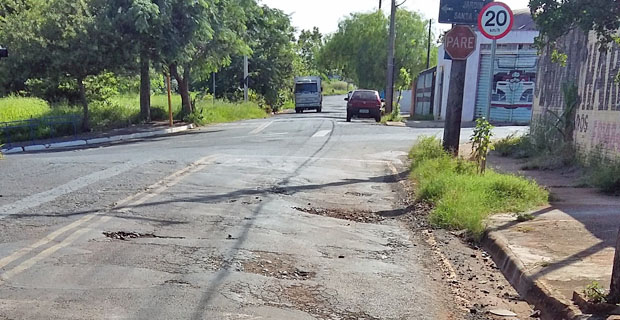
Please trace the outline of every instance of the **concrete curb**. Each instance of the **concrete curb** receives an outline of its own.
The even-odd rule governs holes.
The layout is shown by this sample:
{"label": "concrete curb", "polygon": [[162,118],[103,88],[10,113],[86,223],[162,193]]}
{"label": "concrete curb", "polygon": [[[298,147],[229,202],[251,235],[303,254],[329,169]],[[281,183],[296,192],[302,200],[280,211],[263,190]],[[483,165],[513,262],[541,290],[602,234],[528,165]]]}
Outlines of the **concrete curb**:
{"label": "concrete curb", "polygon": [[178,133],[190,130],[196,127],[192,124],[182,126],[152,131],[122,135],[89,139],[81,139],[56,143],[33,145],[3,149],[0,150],[5,155],[25,152],[42,151],[74,147],[95,145],[128,140],[145,138]]}
{"label": "concrete curb", "polygon": [[506,278],[522,297],[529,303],[535,306],[539,310],[549,319],[555,319],[574,320],[586,318],[576,306],[570,301],[560,298],[561,296],[543,283],[531,277],[528,271],[520,260],[509,247],[508,242],[502,235],[496,232],[491,232],[486,234],[481,243],[489,253]]}

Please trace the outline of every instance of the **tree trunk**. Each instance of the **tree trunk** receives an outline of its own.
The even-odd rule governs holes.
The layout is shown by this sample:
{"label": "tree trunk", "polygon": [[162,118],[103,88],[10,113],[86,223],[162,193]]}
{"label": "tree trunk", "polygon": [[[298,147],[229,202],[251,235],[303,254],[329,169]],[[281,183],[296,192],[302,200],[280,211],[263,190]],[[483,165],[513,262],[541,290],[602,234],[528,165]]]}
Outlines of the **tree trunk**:
{"label": "tree trunk", "polygon": [[193,110],[190,93],[189,92],[189,68],[184,68],[184,73],[183,77],[178,73],[178,69],[176,64],[170,64],[170,71],[172,75],[176,80],[178,84],[178,89],[182,99],[183,113],[187,115],[187,114],[191,114]]}
{"label": "tree trunk", "polygon": [[81,102],[83,109],[83,113],[82,130],[85,132],[89,132],[91,131],[90,126],[90,121],[88,102],[86,95],[86,91],[84,83],[82,78],[78,78],[80,79],[77,79],[79,91],[80,104]]}
{"label": "tree trunk", "polygon": [[610,294],[608,300],[609,303],[616,304],[620,303],[620,230],[618,235],[614,262],[612,276]]}
{"label": "tree trunk", "polygon": [[150,122],[151,118],[150,109],[150,61],[147,50],[143,49],[140,56],[140,116],[142,121]]}

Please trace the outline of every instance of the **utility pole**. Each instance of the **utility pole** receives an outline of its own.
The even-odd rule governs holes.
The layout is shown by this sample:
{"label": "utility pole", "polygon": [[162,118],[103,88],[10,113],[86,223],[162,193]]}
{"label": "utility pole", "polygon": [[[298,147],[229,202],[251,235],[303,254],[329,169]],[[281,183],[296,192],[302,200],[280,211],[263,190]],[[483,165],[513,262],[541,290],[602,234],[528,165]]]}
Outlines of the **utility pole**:
{"label": "utility pole", "polygon": [[387,73],[386,90],[385,94],[386,106],[385,113],[391,113],[393,107],[394,73],[394,62],[395,40],[395,21],[397,8],[396,4],[396,0],[391,0],[391,8],[390,23],[389,32],[387,66]]}
{"label": "utility pole", "polygon": [[429,28],[428,41],[427,54],[426,69],[429,69],[430,67],[430,57],[431,47],[432,29],[431,31],[432,23],[432,19],[429,19]]}
{"label": "utility pole", "polygon": [[608,302],[612,304],[616,304],[620,303],[620,232],[619,230],[617,241],[614,261],[612,275],[611,283],[610,294],[608,298]]}
{"label": "utility pole", "polygon": [[382,8],[382,0],[379,0],[379,10],[383,9]]}
{"label": "utility pole", "polygon": [[249,72],[249,68],[248,57],[246,56],[244,56],[244,101],[247,102],[248,102],[248,83],[249,79],[248,78]]}
{"label": "utility pole", "polygon": [[452,63],[448,97],[447,106],[447,110],[444,133],[443,144],[444,149],[456,156],[458,156],[459,150],[462,116],[464,88],[466,68],[467,60],[453,60]]}

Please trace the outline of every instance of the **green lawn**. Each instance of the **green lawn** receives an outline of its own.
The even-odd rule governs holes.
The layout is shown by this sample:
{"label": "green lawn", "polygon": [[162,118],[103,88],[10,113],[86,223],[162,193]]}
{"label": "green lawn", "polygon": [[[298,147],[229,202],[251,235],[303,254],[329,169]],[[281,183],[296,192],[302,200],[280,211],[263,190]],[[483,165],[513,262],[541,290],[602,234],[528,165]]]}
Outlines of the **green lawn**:
{"label": "green lawn", "polygon": [[474,237],[479,239],[485,231],[485,220],[489,215],[497,213],[518,213],[530,210],[547,203],[548,193],[534,182],[515,175],[501,174],[489,169],[484,175],[477,174],[477,168],[473,162],[462,159],[456,159],[444,152],[438,139],[434,138],[421,138],[411,151],[410,156],[412,163],[411,177],[416,185],[416,200],[431,203],[434,208],[431,213],[430,219],[433,224],[439,227],[457,230],[468,230]]}
{"label": "green lawn", "polygon": [[[176,120],[185,120],[199,124],[218,123],[268,117],[267,113],[256,104],[252,103],[246,103],[238,104],[219,101],[208,99],[198,100],[196,108],[196,113],[183,119],[181,113],[181,99],[179,95],[173,95],[172,100],[174,116]],[[105,102],[94,102],[89,105],[92,129],[96,131],[103,131],[115,128],[120,128],[139,123],[139,96],[135,94],[118,95]],[[51,105],[42,99],[21,97],[6,97],[0,99],[0,122],[34,119],[51,116],[68,115],[74,115],[81,119],[82,108],[78,106],[62,105]],[[168,104],[167,95],[153,95],[151,99],[151,116],[153,121],[163,121],[168,119]],[[36,128],[36,138],[47,138],[55,128]],[[27,139],[29,134],[28,130],[21,130],[25,132],[15,132],[11,139],[15,141]],[[53,135],[71,134],[73,129],[68,125],[58,129]]]}

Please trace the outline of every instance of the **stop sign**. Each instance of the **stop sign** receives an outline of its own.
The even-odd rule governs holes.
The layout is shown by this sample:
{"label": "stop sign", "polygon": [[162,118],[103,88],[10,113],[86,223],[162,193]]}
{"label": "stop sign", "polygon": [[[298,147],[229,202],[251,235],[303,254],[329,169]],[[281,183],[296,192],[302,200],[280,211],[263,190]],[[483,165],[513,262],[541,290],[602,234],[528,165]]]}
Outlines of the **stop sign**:
{"label": "stop sign", "polygon": [[465,60],[475,51],[476,47],[476,35],[469,26],[457,25],[446,34],[444,38],[444,46],[445,50],[450,56],[454,60]]}

